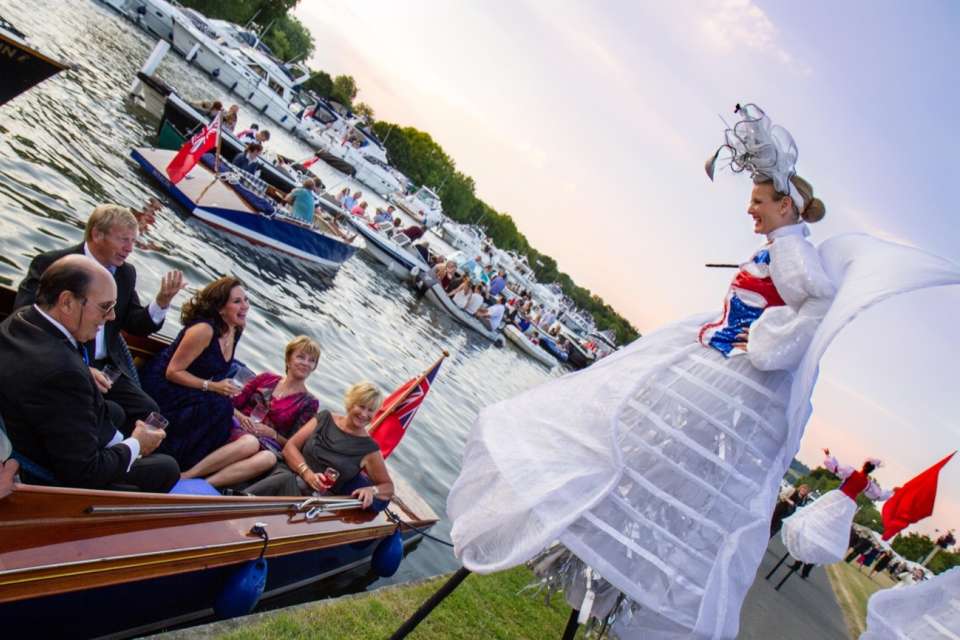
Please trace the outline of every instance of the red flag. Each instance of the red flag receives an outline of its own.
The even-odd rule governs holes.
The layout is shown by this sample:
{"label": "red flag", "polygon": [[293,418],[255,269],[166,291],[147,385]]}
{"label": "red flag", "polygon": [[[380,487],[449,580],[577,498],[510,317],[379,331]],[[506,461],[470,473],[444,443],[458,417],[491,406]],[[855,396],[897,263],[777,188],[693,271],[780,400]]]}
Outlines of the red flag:
{"label": "red flag", "polygon": [[187,141],[184,144],[166,168],[166,173],[173,184],[180,182],[191,170],[197,163],[202,155],[210,151],[216,147],[218,141],[221,117],[219,111],[211,123],[206,126]]}
{"label": "red flag", "polygon": [[932,514],[937,491],[938,479],[940,469],[955,455],[956,451],[909,481],[893,494],[885,503],[882,510],[882,518],[884,527],[883,540],[887,540],[891,538],[904,528]]}
{"label": "red flag", "polygon": [[381,407],[374,416],[372,423],[371,437],[379,444],[384,459],[388,457],[400,441],[426,395],[441,365],[443,358],[440,358],[431,368],[428,372],[404,383],[382,402]]}

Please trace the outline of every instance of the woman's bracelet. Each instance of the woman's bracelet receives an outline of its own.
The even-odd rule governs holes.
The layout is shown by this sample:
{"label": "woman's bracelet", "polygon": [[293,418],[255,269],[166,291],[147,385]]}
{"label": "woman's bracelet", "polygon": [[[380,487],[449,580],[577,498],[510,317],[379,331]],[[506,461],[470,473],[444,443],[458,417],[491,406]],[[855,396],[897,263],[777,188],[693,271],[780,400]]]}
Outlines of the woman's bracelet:
{"label": "woman's bracelet", "polygon": [[377,485],[372,485],[373,492],[373,496],[377,496],[380,493]]}
{"label": "woman's bracelet", "polygon": [[298,475],[302,476],[305,470],[306,470],[310,467],[309,466],[306,462],[302,462],[297,466],[296,471]]}
{"label": "woman's bracelet", "polygon": [[204,392],[208,392],[209,388],[210,381],[211,380],[207,379],[203,381],[202,386],[202,391]]}

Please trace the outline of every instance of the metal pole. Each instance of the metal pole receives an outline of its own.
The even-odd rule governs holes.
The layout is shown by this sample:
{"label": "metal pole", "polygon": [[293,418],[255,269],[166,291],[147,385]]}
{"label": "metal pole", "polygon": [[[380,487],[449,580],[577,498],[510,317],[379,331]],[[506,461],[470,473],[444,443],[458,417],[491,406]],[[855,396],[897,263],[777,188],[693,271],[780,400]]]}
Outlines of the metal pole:
{"label": "metal pole", "polygon": [[562,636],[562,640],[573,640],[577,630],[579,628],[579,624],[578,620],[580,611],[577,609],[572,609]]}
{"label": "metal pole", "polygon": [[389,640],[399,640],[407,637],[407,635],[415,629],[420,622],[424,620],[443,599],[456,589],[459,584],[472,572],[464,567],[460,567],[448,580],[444,585],[419,607],[417,611],[396,630]]}
{"label": "metal pole", "polygon": [[785,561],[789,557],[789,553],[785,553],[784,555],[773,568],[765,577],[766,580],[769,580],[770,578],[775,572]]}
{"label": "metal pole", "polygon": [[782,585],[803,565],[798,561],[791,565],[789,571],[781,580],[775,587],[775,590],[779,590]]}

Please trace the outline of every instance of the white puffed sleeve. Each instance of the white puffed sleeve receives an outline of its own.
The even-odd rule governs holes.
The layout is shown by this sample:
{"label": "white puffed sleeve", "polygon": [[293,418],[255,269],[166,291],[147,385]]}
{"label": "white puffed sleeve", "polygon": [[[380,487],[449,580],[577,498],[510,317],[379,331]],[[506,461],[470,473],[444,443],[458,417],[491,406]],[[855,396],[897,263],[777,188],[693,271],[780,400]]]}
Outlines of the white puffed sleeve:
{"label": "white puffed sleeve", "polygon": [[853,467],[849,465],[839,463],[834,456],[828,455],[824,461],[824,467],[829,471],[842,479],[845,479],[851,475],[854,471]]}
{"label": "white puffed sleeve", "polygon": [[893,491],[882,489],[876,482],[871,479],[863,493],[871,500],[880,501],[884,501],[889,499],[893,495]]}
{"label": "white puffed sleeve", "polygon": [[762,370],[792,370],[799,364],[821,320],[828,310],[835,291],[834,285],[824,271],[815,247],[799,236],[787,236],[775,240],[770,246],[770,274],[776,289],[787,305],[766,308],[750,328],[746,354],[755,368]]}

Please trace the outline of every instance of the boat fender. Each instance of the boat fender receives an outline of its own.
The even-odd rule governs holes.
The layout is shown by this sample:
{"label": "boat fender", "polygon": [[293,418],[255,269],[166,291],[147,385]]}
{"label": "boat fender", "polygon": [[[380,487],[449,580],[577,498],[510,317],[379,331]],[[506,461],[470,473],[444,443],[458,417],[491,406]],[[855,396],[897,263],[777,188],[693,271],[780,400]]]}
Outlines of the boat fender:
{"label": "boat fender", "polygon": [[235,81],[232,86],[231,85],[230,91],[233,92],[235,91],[238,84],[238,81]]}
{"label": "boat fender", "polygon": [[212,77],[217,78],[219,77],[220,73],[220,69],[218,68],[216,68],[211,74]]}
{"label": "boat fender", "polygon": [[393,533],[380,541],[373,553],[371,563],[372,567],[377,574],[382,577],[389,577],[394,575],[399,568],[403,555],[403,551],[402,538],[398,527]]}
{"label": "boat fender", "polygon": [[419,276],[420,272],[420,270],[419,266],[415,266],[411,268],[410,273],[411,278],[415,279]]}
{"label": "boat fender", "polygon": [[185,57],[186,63],[192,63],[198,54],[200,45],[198,43],[193,46]]}
{"label": "boat fender", "polygon": [[228,576],[222,589],[214,602],[214,611],[218,617],[224,619],[247,615],[255,608],[263,593],[266,582],[268,570],[267,560],[264,556],[269,540],[266,530],[266,525],[262,523],[256,523],[249,533],[263,537],[264,543],[259,559],[248,561],[239,566]]}

